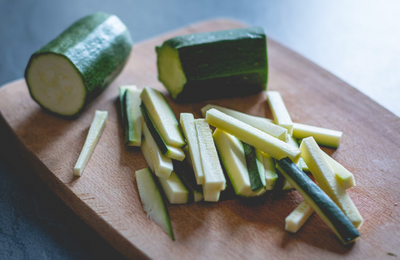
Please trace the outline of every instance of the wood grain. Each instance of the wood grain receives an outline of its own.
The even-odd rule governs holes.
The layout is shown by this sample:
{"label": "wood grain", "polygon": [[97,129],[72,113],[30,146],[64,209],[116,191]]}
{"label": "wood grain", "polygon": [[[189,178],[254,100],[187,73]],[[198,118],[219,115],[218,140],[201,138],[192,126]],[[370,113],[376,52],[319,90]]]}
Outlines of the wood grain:
{"label": "wood grain", "polygon": [[[341,130],[344,134],[341,144],[337,150],[323,149],[355,174],[357,186],[348,191],[365,221],[360,231],[362,236],[354,245],[343,246],[333,233],[318,216],[314,215],[297,234],[290,234],[284,231],[284,219],[298,204],[302,199],[296,191],[281,193],[270,193],[255,201],[237,199],[214,203],[199,203],[187,205],[168,206],[176,239],[174,243],[161,229],[148,219],[141,206],[134,176],[134,171],[147,166],[139,150],[126,148],[123,144],[122,130],[117,111],[118,84],[134,84],[140,87],[150,86],[167,93],[157,79],[155,46],[175,35],[241,27],[240,23],[228,20],[211,20],[184,28],[134,45],[130,60],[125,69],[112,85],[76,120],[70,121],[45,114],[30,97],[24,80],[15,81],[0,89],[1,129],[7,129],[0,138],[13,140],[12,145],[50,188],[87,223],[116,248],[129,258],[180,259],[265,259],[375,259],[390,258],[388,252],[400,255],[400,204],[400,166],[400,119],[349,85],[307,60],[272,40],[268,40],[268,51],[270,67],[268,89],[280,91],[293,120],[297,122]],[[96,109],[109,111],[107,125],[82,177],[73,177],[73,167],[78,157]],[[252,96],[209,101],[254,115],[270,117],[270,112],[265,100],[265,93]],[[176,116],[181,112],[193,112],[196,118],[201,116],[200,108],[209,102],[189,104],[175,104],[167,97]],[[12,147],[2,146],[2,152],[6,152]]]}

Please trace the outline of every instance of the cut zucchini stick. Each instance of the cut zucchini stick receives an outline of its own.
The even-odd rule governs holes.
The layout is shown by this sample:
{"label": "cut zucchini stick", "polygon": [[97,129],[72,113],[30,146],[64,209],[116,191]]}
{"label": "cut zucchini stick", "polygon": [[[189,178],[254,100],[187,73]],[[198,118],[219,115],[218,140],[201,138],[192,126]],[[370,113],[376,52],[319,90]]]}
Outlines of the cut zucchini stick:
{"label": "cut zucchini stick", "polygon": [[257,119],[271,123],[275,124],[274,123],[274,120],[267,118],[256,116],[251,115],[244,113],[231,109],[212,104],[208,104],[202,108],[201,107],[201,111],[204,118],[205,116],[207,111],[213,108],[214,108],[220,111],[237,119],[247,123],[246,121],[249,121],[253,119]]}
{"label": "cut zucchini stick", "polygon": [[269,190],[273,190],[276,182],[278,178],[278,174],[276,172],[275,164],[275,159],[270,156],[267,154],[261,152],[263,159],[264,172],[266,181],[266,189]]}
{"label": "cut zucchini stick", "polygon": [[291,190],[295,189],[294,188],[291,184],[286,178],[284,181],[282,190],[286,191]]}
{"label": "cut zucchini stick", "polygon": [[96,145],[102,133],[105,126],[108,115],[108,111],[102,111],[96,110],[94,118],[92,122],[85,142],[79,157],[74,168],[74,176],[81,176],[84,169],[88,161],[91,156]]}
{"label": "cut zucchini stick", "polygon": [[151,134],[161,153],[165,156],[169,158],[174,159],[181,161],[183,161],[185,157],[185,155],[182,149],[168,145],[160,134],[154,123],[150,114],[144,104],[143,103],[140,105],[141,113],[146,124]]}
{"label": "cut zucchini stick", "polygon": [[183,163],[173,159],[174,171],[178,176],[189,192],[189,201],[192,201],[197,202],[203,200],[202,185],[197,184],[193,169],[188,162],[190,159],[190,154],[188,159],[188,156]]}
{"label": "cut zucchini stick", "polygon": [[314,211],[313,209],[307,201],[303,201],[298,205],[294,211],[293,211],[286,217],[285,222],[285,230],[294,233],[296,233],[303,225],[312,214]]}
{"label": "cut zucchini stick", "polygon": [[149,168],[144,168],[146,169],[139,170],[135,172],[138,189],[144,211],[146,212],[148,217],[164,230],[171,238],[173,240],[175,240],[169,215],[164,201],[162,192],[161,192],[154,175]]}
{"label": "cut zucchini stick", "polygon": [[193,114],[189,113],[180,113],[180,123],[187,141],[187,146],[190,154],[191,162],[196,178],[197,184],[204,184],[204,174],[201,162],[200,153],[197,135],[196,129],[194,123],[194,118]]}
{"label": "cut zucchini stick", "polygon": [[360,235],[358,231],[350,220],[328,195],[318,186],[288,158],[285,158],[278,161],[277,167],[288,181],[295,187],[309,204],[324,221],[334,232],[343,243],[347,244],[355,241]]}
{"label": "cut zucchini stick", "polygon": [[275,123],[287,129],[289,135],[293,135],[293,123],[287,109],[279,92],[275,91],[267,91],[267,97],[268,103],[274,118]]}
{"label": "cut zucchini stick", "polygon": [[302,151],[302,156],[309,168],[314,177],[317,181],[321,189],[340,207],[357,229],[363,224],[363,220],[358,210],[355,206],[353,202],[344,189],[341,184],[335,176],[335,173],[330,165],[327,160],[326,156],[312,137],[308,137],[303,140],[300,146],[300,150]]}
{"label": "cut zucchini stick", "polygon": [[213,136],[221,161],[235,192],[235,194],[243,197],[247,197],[260,196],[267,190],[263,187],[257,191],[252,191],[252,189],[246,162],[243,145],[237,138],[217,128],[214,132]]}
{"label": "cut zucchini stick", "polygon": [[250,115],[233,110],[215,105],[208,104],[204,107],[201,110],[203,117],[205,117],[207,111],[213,108],[218,110],[230,116],[250,125],[254,127],[283,141],[286,141],[287,137],[287,129],[275,124],[269,119]]}
{"label": "cut zucchini stick", "polygon": [[[297,165],[301,170],[309,172],[309,170],[307,166],[302,157],[300,157],[299,161],[296,163]],[[287,143],[292,145],[293,146],[297,148],[299,148],[299,144],[296,138],[292,136],[288,136]]]}
{"label": "cut zucchini stick", "polygon": [[339,163],[324,152],[329,163],[335,173],[337,178],[345,190],[346,189],[351,188],[351,187],[356,186],[354,175],[346,169]]}
{"label": "cut zucchini stick", "polygon": [[[288,231],[295,233],[298,229],[302,228],[301,227],[310,215],[309,210],[313,211],[305,200],[290,214],[292,215],[293,213],[296,217],[286,218],[286,225],[289,226],[290,230],[286,229]],[[342,166],[331,158],[329,155],[325,154],[328,158],[328,161],[334,170],[337,178],[339,178],[343,175],[338,175],[337,172],[342,172],[345,174],[348,174],[343,171],[347,171],[349,174],[353,175],[349,172]],[[346,186],[343,185],[345,182],[342,183],[342,186],[346,189],[355,186],[354,179],[355,178],[347,178]],[[333,164],[329,159],[329,158],[335,162]],[[336,170],[334,166],[332,165],[334,165],[338,168]],[[294,229],[294,227],[297,227],[297,229]],[[291,231],[293,230],[297,230],[296,231]],[[351,187],[351,183],[353,184]],[[336,162],[337,165],[335,165]],[[350,181],[353,180],[353,182]],[[303,170],[304,172],[304,167]]]}
{"label": "cut zucchini stick", "polygon": [[[226,180],[222,170],[216,149],[214,143],[210,129],[208,123],[203,119],[196,119],[195,123],[200,151],[201,160],[204,173],[204,181],[203,188],[206,190],[218,190],[220,191],[225,189],[226,185]],[[208,196],[203,192],[205,201],[207,201]]]}
{"label": "cut zucchini stick", "polygon": [[178,123],[175,116],[173,112],[162,93],[149,87],[145,87],[141,94],[141,98],[149,113],[157,129],[161,135],[166,144],[172,146],[181,148],[185,146],[186,144],[185,140],[179,128]]}
{"label": "cut zucchini stick", "polygon": [[214,202],[218,202],[219,200],[221,191],[219,190],[208,190],[203,187],[203,191],[204,201]]}
{"label": "cut zucchini stick", "polygon": [[129,146],[135,146],[140,147],[141,143],[142,131],[142,116],[139,108],[141,100],[140,97],[141,90],[139,90],[136,86],[133,85],[129,86],[119,86],[119,94],[121,106],[121,112],[122,120],[124,131],[125,144]]}
{"label": "cut zucchini stick", "polygon": [[155,173],[158,177],[168,178],[170,175],[173,169],[173,165],[171,159],[165,156],[161,153],[152,136],[150,133],[148,128],[146,124],[143,124],[143,131],[144,137],[147,142],[148,146],[150,150],[151,161],[152,161],[154,165]]}
{"label": "cut zucchini stick", "polygon": [[247,143],[264,152],[276,159],[281,159],[285,157],[290,157],[293,161],[298,162],[301,153],[299,149],[292,146],[282,141],[267,134],[262,131],[251,126],[241,121],[227,115],[215,109],[209,109],[206,114],[206,119],[209,124],[226,132],[235,136],[242,141]]}
{"label": "cut zucchini stick", "polygon": [[299,139],[301,139],[312,136],[318,144],[325,146],[336,148],[338,147],[343,133],[340,131],[332,130],[324,128],[297,123],[293,123],[293,136]]}
{"label": "cut zucchini stick", "polygon": [[[160,184],[163,189],[165,195],[170,204],[184,204],[188,203],[189,199],[189,192],[177,174],[173,170],[169,178],[165,178],[157,177]],[[141,150],[150,169],[154,172],[154,164],[151,158],[150,150],[146,141],[146,139],[142,139]]]}
{"label": "cut zucchini stick", "polygon": [[265,181],[264,168],[263,170],[261,151],[257,153],[255,148],[252,146],[246,143],[242,142],[247,168],[250,180],[251,187],[252,191],[259,191],[257,190],[262,189],[266,186]]}
{"label": "cut zucchini stick", "polygon": [[170,177],[166,179],[167,178],[162,178],[158,177],[158,179],[163,189],[165,195],[167,199],[170,204],[187,204],[189,201],[189,192],[177,174],[173,171],[172,170]]}

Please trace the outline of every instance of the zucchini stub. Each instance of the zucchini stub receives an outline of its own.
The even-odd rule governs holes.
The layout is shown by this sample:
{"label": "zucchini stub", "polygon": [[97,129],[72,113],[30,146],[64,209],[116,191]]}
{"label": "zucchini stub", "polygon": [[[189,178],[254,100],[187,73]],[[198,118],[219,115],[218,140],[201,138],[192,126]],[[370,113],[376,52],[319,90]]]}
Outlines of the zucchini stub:
{"label": "zucchini stub", "polygon": [[99,12],[81,19],[74,23],[57,37],[36,52],[31,56],[25,71],[25,78],[32,98],[45,110],[64,117],[75,117],[79,115],[87,104],[99,95],[119,74],[126,63],[132,47],[132,42],[130,34],[127,28],[117,16]]}
{"label": "zucchini stub", "polygon": [[266,36],[262,27],[252,27],[220,31],[177,36],[166,41],[160,46],[156,47],[157,55],[158,77],[170,93],[173,99],[180,102],[190,102],[232,96],[239,96],[255,94],[266,89],[268,70],[267,57]]}
{"label": "zucchini stub", "polygon": [[137,185],[139,193],[143,208],[149,218],[162,228],[164,232],[168,234],[172,240],[175,240],[173,231],[169,215],[164,199],[164,195],[161,190],[158,182],[155,176],[149,168],[145,168],[135,172]]}
{"label": "zucchini stub", "polygon": [[346,244],[353,242],[361,235],[350,220],[328,195],[323,191],[303,172],[287,157],[277,161],[277,166],[280,171],[289,182],[295,187],[314,210],[334,232],[343,243]]}

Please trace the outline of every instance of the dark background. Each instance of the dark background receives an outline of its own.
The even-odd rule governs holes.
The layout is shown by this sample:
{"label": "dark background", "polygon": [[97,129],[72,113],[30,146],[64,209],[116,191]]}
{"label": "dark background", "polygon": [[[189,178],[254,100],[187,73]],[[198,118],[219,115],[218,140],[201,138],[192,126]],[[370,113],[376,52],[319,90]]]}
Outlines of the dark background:
{"label": "dark background", "polygon": [[[115,14],[128,26],[134,41],[138,42],[198,21],[214,18],[231,18],[250,24],[264,27],[267,35],[311,60],[336,75],[361,91],[400,117],[400,5],[400,1],[326,0],[287,0],[283,1],[265,0],[248,0],[244,1],[226,0],[181,0],[113,1],[77,0],[63,1],[41,0],[0,0],[0,86],[23,77],[24,69],[31,54],[56,36],[77,19],[97,11],[102,11]],[[123,256],[110,246],[84,223],[51,192],[34,173],[21,162],[2,155],[0,159],[0,259],[123,259]],[[4,152],[12,147],[0,147]]]}

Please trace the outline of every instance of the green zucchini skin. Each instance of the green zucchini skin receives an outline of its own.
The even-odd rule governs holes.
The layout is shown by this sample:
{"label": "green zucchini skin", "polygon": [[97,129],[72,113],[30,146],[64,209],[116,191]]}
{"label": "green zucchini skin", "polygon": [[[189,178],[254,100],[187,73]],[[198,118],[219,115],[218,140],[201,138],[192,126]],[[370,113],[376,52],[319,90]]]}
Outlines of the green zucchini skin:
{"label": "green zucchini skin", "polygon": [[143,118],[153,138],[156,143],[162,154],[166,154],[168,151],[168,147],[161,135],[155,126],[148,111],[143,102],[142,101],[140,107]]}
{"label": "green zucchini skin", "polygon": [[249,175],[250,184],[252,191],[256,191],[264,187],[265,187],[265,181],[263,182],[261,178],[261,175],[259,167],[257,160],[256,152],[254,147],[244,142],[242,142],[245,158],[248,171]]}
{"label": "green zucchini skin", "polygon": [[[158,54],[158,70],[160,76],[160,63],[159,59],[163,46],[166,45],[178,51],[183,73],[187,79],[182,91],[173,99],[178,102],[191,102],[224,97],[239,96],[255,94],[266,89],[268,74],[268,68],[266,40],[266,35],[261,27],[253,27],[179,36],[165,41],[161,47],[155,47]],[[165,85],[167,89],[169,88],[159,77],[160,81]]]}
{"label": "green zucchini skin", "polygon": [[182,182],[189,192],[189,202],[194,202],[194,198],[193,191],[197,191],[198,192],[203,193],[203,191],[202,186],[197,184],[197,182],[195,178],[195,175],[193,170],[187,162],[183,162],[176,160],[172,160],[173,165],[175,173],[176,173],[181,180]]}
{"label": "green zucchini skin", "polygon": [[327,221],[329,221],[335,232],[343,243],[346,244],[353,242],[360,236],[359,232],[339,207],[330,199],[328,195],[319,188],[305,173],[300,170],[296,164],[291,161],[288,157],[278,160],[278,165],[279,169],[284,176],[302,195],[307,201],[312,200],[310,204],[319,215],[323,214]]}
{"label": "green zucchini skin", "polygon": [[87,16],[77,21],[68,28],[57,37],[37,51],[31,56],[25,71],[25,78],[32,98],[45,110],[54,114],[54,112],[42,106],[32,94],[27,75],[31,64],[33,60],[42,55],[52,54],[61,56],[69,60],[71,64],[75,67],[76,71],[80,76],[85,86],[86,95],[84,105],[75,113],[71,115],[58,115],[67,118],[73,118],[79,116],[85,106],[102,93],[119,74],[123,68],[127,61],[132,48],[133,43],[128,29],[115,15],[99,12],[94,14]]}

